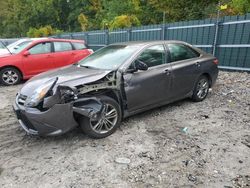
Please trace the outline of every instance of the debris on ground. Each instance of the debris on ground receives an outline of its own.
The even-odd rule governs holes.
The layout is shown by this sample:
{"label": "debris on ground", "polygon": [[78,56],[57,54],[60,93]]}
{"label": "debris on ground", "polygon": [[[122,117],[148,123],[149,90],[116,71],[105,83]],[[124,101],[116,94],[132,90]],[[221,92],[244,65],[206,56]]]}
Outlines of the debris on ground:
{"label": "debris on ground", "polygon": [[27,135],[19,124],[11,107],[16,93],[23,85],[5,87],[0,85],[0,188],[35,187],[39,186],[48,188],[59,187],[116,187],[122,188],[133,187],[204,187],[245,188],[249,185],[250,153],[250,74],[241,72],[227,72],[221,71],[217,82],[212,91],[204,101],[195,103],[188,99],[180,101],[133,116],[123,121],[120,128],[112,135],[104,139],[96,140],[91,139],[82,134],[80,128],[62,136],[54,137],[40,137]]}
{"label": "debris on ground", "polygon": [[123,164],[129,164],[130,163],[130,159],[129,158],[121,157],[120,158],[116,158],[115,161],[116,163]]}

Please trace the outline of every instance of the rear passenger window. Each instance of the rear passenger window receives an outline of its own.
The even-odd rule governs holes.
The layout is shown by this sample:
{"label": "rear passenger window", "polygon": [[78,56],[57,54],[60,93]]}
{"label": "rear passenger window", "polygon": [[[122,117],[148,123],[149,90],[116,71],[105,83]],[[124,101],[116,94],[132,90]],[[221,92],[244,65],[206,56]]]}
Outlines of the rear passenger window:
{"label": "rear passenger window", "polygon": [[72,45],[68,42],[54,42],[54,48],[55,52],[69,51],[72,50]]}
{"label": "rear passenger window", "polygon": [[72,43],[76,51],[77,50],[82,50],[87,48],[85,44],[83,43],[77,42],[73,42],[75,43]]}
{"label": "rear passenger window", "polygon": [[197,57],[201,56],[200,55],[199,53],[189,47],[182,44],[168,44],[168,46],[170,54],[171,62],[179,61],[182,60],[189,59]]}

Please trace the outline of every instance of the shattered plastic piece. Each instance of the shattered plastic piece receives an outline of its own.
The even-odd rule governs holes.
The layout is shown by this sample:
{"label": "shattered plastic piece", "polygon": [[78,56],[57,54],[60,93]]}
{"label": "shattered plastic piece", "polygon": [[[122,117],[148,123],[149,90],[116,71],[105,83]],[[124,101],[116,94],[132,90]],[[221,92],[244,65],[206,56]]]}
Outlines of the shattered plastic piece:
{"label": "shattered plastic piece", "polygon": [[184,127],[182,130],[182,132],[187,133],[188,129],[188,127]]}
{"label": "shattered plastic piece", "polygon": [[198,181],[197,180],[197,178],[191,174],[188,175],[188,180],[194,182]]}
{"label": "shattered plastic piece", "polygon": [[123,164],[128,164],[132,161],[128,158],[120,157],[121,158],[116,158],[115,161],[116,163]]}

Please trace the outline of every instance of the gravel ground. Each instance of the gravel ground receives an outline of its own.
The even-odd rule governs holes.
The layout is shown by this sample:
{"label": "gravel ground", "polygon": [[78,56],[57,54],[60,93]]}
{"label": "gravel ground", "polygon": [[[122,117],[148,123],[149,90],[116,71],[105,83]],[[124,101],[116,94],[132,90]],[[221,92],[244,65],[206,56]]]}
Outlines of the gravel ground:
{"label": "gravel ground", "polygon": [[153,110],[126,119],[116,133],[105,139],[95,140],[88,138],[77,129],[63,136],[44,138],[26,135],[19,125],[12,110],[12,103],[18,90],[22,85],[7,87],[0,86],[0,187],[47,187],[143,187],[221,187],[225,188],[236,187],[250,187],[250,74],[234,72],[220,72],[218,81],[205,101],[198,103],[194,103],[187,99]]}

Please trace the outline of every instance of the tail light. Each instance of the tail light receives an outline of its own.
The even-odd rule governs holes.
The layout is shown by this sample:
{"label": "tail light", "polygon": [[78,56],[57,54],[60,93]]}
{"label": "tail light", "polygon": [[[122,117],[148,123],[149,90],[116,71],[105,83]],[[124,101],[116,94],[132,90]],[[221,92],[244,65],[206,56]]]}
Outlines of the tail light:
{"label": "tail light", "polygon": [[218,59],[215,59],[214,61],[213,59],[213,63],[217,65],[219,64],[219,63]]}
{"label": "tail light", "polygon": [[90,54],[94,53],[95,52],[91,49],[88,49],[88,50]]}

